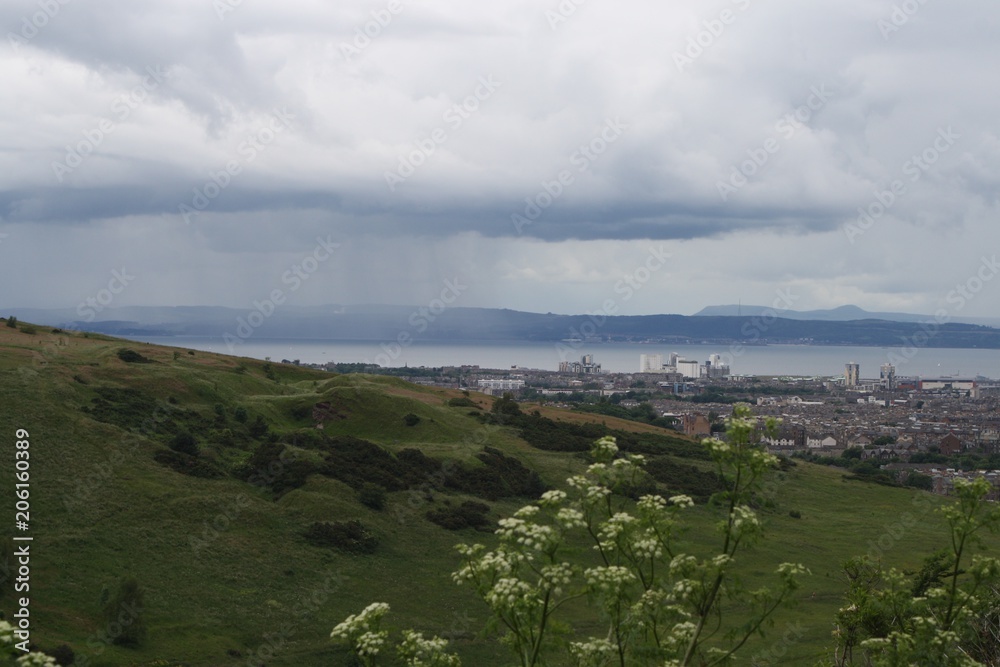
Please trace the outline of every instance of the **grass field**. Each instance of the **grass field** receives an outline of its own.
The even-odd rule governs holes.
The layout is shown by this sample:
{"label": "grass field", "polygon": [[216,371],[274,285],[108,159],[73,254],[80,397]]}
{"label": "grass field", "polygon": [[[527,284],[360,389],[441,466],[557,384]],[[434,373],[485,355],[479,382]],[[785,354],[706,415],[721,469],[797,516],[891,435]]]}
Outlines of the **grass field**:
{"label": "grass field", "polygon": [[[480,465],[475,455],[487,445],[517,459],[555,488],[586,464],[578,455],[531,448],[512,428],[488,428],[465,407],[449,407],[446,401],[463,395],[376,376],[341,376],[255,361],[38,328],[31,334],[0,325],[0,432],[3,444],[0,471],[8,538],[13,531],[13,444],[16,428],[29,431],[31,447],[31,616],[34,641],[44,650],[65,643],[90,665],[243,665],[347,665],[347,656],[328,641],[334,624],[376,599],[390,603],[392,625],[454,636],[465,665],[489,667],[509,664],[494,639],[481,637],[487,608],[450,580],[459,560],[452,546],[459,541],[491,541],[490,533],[445,530],[424,518],[427,511],[472,498],[461,494],[412,490],[390,492],[387,506],[379,512],[360,503],[354,488],[327,475],[312,474],[303,485],[280,496],[228,474],[210,480],[176,472],[152,458],[166,449],[171,428],[192,428],[201,442],[202,459],[224,472],[246,463],[261,442],[247,438],[233,416],[242,407],[250,423],[259,415],[300,460],[319,460],[309,442],[317,433],[366,439],[394,453],[414,447],[429,456]],[[742,557],[741,570],[748,583],[764,582],[779,561],[799,561],[810,569],[796,608],[781,613],[771,634],[745,647],[741,664],[768,664],[768,655],[784,656],[771,664],[812,664],[830,653],[832,620],[846,585],[839,567],[849,557],[871,551],[893,565],[912,569],[947,540],[940,517],[931,509],[944,500],[912,491],[844,480],[839,470],[802,464],[768,481],[777,506],[765,512],[766,541]],[[101,615],[102,600],[126,576],[134,576],[144,589],[148,637],[138,649],[113,646],[101,638],[109,630]],[[381,541],[374,554],[351,554],[310,544],[302,534],[312,522],[360,519]],[[697,553],[713,549],[715,515],[708,507],[690,509],[689,548]],[[545,417],[649,432],[661,429],[595,415],[572,414],[544,407]],[[104,395],[117,396],[114,415],[128,423],[105,422],[82,410]],[[11,565],[8,559],[0,606],[8,618],[15,611]],[[507,498],[488,502],[492,518],[508,515],[527,500]],[[117,354],[123,347],[137,351],[152,363],[124,363]],[[578,607],[569,617],[587,628],[587,610]],[[405,424],[408,413],[421,418],[414,427]],[[221,442],[226,429],[233,432],[233,442]],[[489,399],[471,396],[487,410]],[[227,416],[219,423],[216,406]]]}

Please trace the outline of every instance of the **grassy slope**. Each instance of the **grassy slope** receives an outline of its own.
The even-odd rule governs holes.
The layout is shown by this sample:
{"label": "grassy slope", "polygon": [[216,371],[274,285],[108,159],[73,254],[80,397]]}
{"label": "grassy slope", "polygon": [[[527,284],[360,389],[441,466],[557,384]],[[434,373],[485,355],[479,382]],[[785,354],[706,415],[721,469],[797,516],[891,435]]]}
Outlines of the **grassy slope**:
{"label": "grassy slope", "polygon": [[[162,441],[127,439],[121,429],[92,420],[79,409],[90,401],[95,386],[120,386],[142,391],[210,416],[213,404],[240,405],[271,420],[275,428],[301,427],[284,408],[291,402],[332,402],[341,415],[326,422],[326,433],[363,437],[393,450],[416,445],[428,454],[469,460],[487,443],[516,456],[554,486],[583,465],[567,454],[535,450],[505,429],[486,429],[462,408],[445,407],[445,399],[459,394],[410,385],[388,377],[338,376],[278,366],[280,385],[263,377],[262,362],[200,353],[173,358],[174,350],[73,334],[54,335],[41,326],[34,336],[0,326],[0,432],[3,436],[0,479],[11,480],[13,431],[25,427],[32,436],[32,615],[36,639],[44,648],[67,642],[98,665],[152,664],[156,658],[202,665],[244,664],[260,647],[275,649],[268,665],[339,665],[345,657],[329,646],[328,631],[338,621],[376,599],[392,604],[394,625],[463,636],[458,645],[467,665],[501,665],[494,643],[474,637],[485,621],[484,606],[449,580],[457,561],[452,547],[457,541],[489,539],[480,533],[450,533],[423,519],[423,513],[444,501],[440,493],[432,502],[411,491],[391,494],[388,510],[378,513],[359,504],[346,484],[317,476],[276,502],[265,492],[236,479],[205,480],[174,473],[151,460]],[[768,540],[744,558],[749,583],[784,560],[801,561],[812,569],[799,608],[780,617],[773,637],[747,647],[744,656],[775,646],[790,621],[799,624],[804,635],[787,643],[786,663],[810,664],[830,642],[831,620],[844,587],[838,565],[848,557],[866,550],[908,511],[920,520],[891,541],[886,559],[913,568],[933,546],[944,546],[944,534],[934,514],[912,509],[913,492],[842,481],[838,471],[802,464],[773,483],[779,509],[767,515]],[[108,648],[93,638],[103,631],[99,618],[101,591],[131,573],[146,588],[150,638],[140,650]],[[308,545],[300,533],[311,521],[359,518],[383,539],[375,556],[350,556]],[[693,549],[707,548],[714,537],[708,509],[696,507],[689,539]],[[114,353],[125,345],[159,362],[145,365],[123,364]],[[521,501],[490,503],[497,516],[511,513]],[[0,605],[8,615],[14,610],[8,581]],[[401,417],[411,411],[423,419],[416,427],[406,427]],[[13,506],[11,483],[1,485],[4,506]],[[208,450],[205,455],[229,461],[234,453]],[[629,423],[594,415],[614,428]],[[206,547],[193,549],[191,538],[206,539]],[[801,510],[802,519],[789,518],[789,509]]]}

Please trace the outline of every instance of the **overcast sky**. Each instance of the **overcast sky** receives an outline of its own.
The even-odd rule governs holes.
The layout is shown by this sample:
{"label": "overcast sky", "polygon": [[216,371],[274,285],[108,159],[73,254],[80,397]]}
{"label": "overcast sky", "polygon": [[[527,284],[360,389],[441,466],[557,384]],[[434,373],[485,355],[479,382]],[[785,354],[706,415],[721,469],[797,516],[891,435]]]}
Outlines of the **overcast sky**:
{"label": "overcast sky", "polygon": [[779,292],[793,295],[796,310],[855,304],[870,309],[995,317],[1000,296],[993,255],[1000,254],[998,100],[1000,5],[994,0],[728,0],[662,3],[651,0],[558,0],[325,2],[321,0],[9,0],[1,4],[0,95],[0,306],[73,307],[112,284],[118,305],[218,305],[244,307],[278,289],[298,304],[357,303],[427,304],[455,280],[464,286],[458,304],[565,313],[593,311],[612,298],[621,314],[692,313],[711,303],[773,304]]}

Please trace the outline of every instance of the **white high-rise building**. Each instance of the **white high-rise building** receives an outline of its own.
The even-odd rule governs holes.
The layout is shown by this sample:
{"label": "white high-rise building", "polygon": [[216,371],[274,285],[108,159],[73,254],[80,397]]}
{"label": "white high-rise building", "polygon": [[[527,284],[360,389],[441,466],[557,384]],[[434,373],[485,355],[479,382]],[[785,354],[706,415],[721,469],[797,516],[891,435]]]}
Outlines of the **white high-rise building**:
{"label": "white high-rise building", "polygon": [[701,375],[700,364],[698,361],[688,361],[679,359],[676,364],[677,372],[682,374],[685,379],[699,379]]}
{"label": "white high-rise building", "polygon": [[667,365],[675,369],[677,364],[680,359],[680,355],[675,352],[671,352],[668,356],[668,361]]}
{"label": "white high-rise building", "polygon": [[640,354],[640,364],[639,373],[658,373],[662,371],[663,365],[663,358],[661,354]]}

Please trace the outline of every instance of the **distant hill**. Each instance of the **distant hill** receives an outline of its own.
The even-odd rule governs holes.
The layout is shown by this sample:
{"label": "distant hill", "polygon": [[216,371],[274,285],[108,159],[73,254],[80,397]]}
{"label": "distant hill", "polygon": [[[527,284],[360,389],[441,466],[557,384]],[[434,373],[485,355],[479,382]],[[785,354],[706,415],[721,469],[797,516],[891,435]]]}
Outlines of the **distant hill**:
{"label": "distant hill", "polygon": [[[295,339],[393,341],[404,332],[414,339],[433,341],[554,341],[588,338],[593,341],[638,341],[682,344],[686,343],[844,345],[887,347],[900,346],[917,334],[926,347],[1000,349],[1000,329],[975,324],[949,323],[938,327],[930,317],[911,316],[917,321],[859,318],[804,319],[800,316],[774,318],[770,311],[743,306],[743,315],[692,315],[605,316],[540,314],[503,309],[452,308],[436,313],[408,306],[283,306],[264,311],[215,307],[129,307],[105,309],[90,322],[84,322],[72,311],[16,308],[0,309],[0,313],[48,325],[133,337],[182,335],[212,337],[239,336],[250,332],[261,337]],[[860,309],[848,307],[826,312],[857,313]]]}
{"label": "distant hill", "polygon": [[[780,317],[787,319],[821,321],[846,321],[874,319],[910,323],[924,322],[932,320],[934,316],[909,313],[868,311],[855,305],[846,305],[835,308],[803,311],[783,310],[779,312]],[[769,313],[774,309],[764,306],[746,304],[740,305],[733,304],[706,307],[692,315],[698,317],[741,316],[758,316],[765,313]],[[997,326],[1000,322],[994,318],[957,318],[956,321],[965,323]]]}

